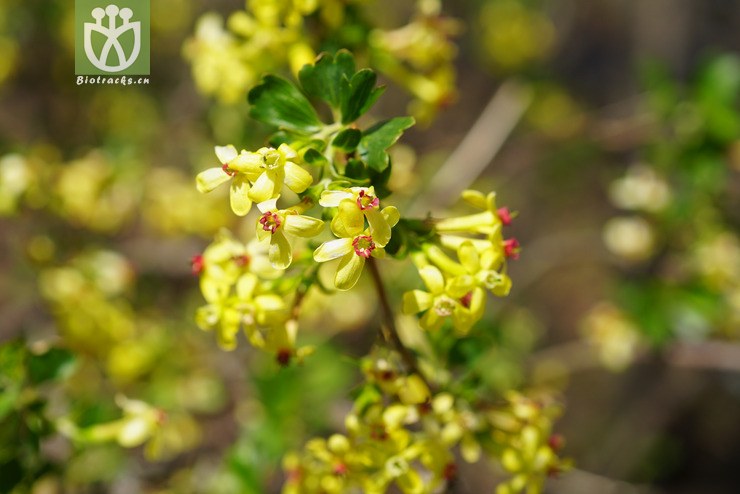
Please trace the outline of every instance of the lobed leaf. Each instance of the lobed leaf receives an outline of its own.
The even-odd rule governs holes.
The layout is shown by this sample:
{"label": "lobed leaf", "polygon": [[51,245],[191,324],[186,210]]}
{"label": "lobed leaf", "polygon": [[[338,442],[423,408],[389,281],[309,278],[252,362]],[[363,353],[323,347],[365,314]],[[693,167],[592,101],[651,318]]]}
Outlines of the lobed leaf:
{"label": "lobed leaf", "polygon": [[415,121],[412,117],[397,117],[392,119],[380,122],[365,131],[358,147],[360,156],[370,169],[380,172],[384,171],[389,165],[390,158],[386,150],[398,140],[405,130],[414,125]]}
{"label": "lobed leaf", "polygon": [[282,78],[272,75],[266,75],[260,84],[252,89],[248,95],[248,100],[251,105],[250,115],[257,120],[300,134],[312,134],[319,131],[323,126],[311,104],[301,92],[290,82]]}

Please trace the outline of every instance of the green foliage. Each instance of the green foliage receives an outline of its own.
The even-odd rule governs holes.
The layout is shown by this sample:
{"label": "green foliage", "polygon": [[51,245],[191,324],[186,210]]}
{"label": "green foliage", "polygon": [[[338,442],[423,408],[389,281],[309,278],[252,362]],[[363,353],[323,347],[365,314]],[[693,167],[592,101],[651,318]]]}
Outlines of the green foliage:
{"label": "green foliage", "polygon": [[375,124],[364,132],[359,144],[359,152],[361,157],[366,163],[369,168],[378,172],[385,170],[390,165],[390,159],[386,151],[391,146],[400,138],[404,131],[414,125],[415,121],[412,117],[398,117]]}
{"label": "green foliage", "polygon": [[260,84],[249,91],[248,100],[251,105],[250,115],[261,122],[298,133],[306,135],[317,132],[321,129],[322,124],[312,106],[302,93],[293,85],[285,79],[272,75],[266,75]]}

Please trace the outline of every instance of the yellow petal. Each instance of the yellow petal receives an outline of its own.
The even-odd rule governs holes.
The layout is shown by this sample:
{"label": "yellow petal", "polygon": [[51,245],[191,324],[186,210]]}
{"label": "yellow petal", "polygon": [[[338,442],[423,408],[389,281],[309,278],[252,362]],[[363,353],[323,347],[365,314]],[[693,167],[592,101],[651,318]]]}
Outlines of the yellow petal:
{"label": "yellow petal", "polygon": [[142,444],[150,437],[153,431],[153,422],[143,417],[135,417],[128,420],[126,420],[123,426],[119,431],[117,439],[120,445],[124,447],[134,447]]}
{"label": "yellow petal", "polygon": [[354,196],[351,192],[345,191],[326,190],[322,192],[319,202],[320,205],[326,207],[338,207],[341,202],[345,199],[349,199],[352,200]]}
{"label": "yellow petal", "polygon": [[389,207],[384,208],[381,212],[385,218],[390,227],[392,227],[396,225],[400,219],[400,213],[396,207],[392,206],[387,206]]}
{"label": "yellow petal", "polygon": [[243,151],[229,162],[229,168],[248,175],[250,179],[255,178],[265,171],[262,167],[264,164],[264,159],[260,154]]}
{"label": "yellow petal", "polygon": [[324,262],[332,260],[353,252],[352,242],[352,238],[341,238],[326,242],[325,242],[318,247],[314,252],[313,256],[316,262]]}
{"label": "yellow petal", "polygon": [[435,295],[442,293],[444,290],[444,277],[439,269],[431,265],[427,265],[419,269],[420,276],[431,293]]}
{"label": "yellow petal", "polygon": [[368,209],[363,212],[369,221],[370,229],[373,240],[378,246],[383,247],[387,244],[391,237],[391,227],[381,212],[375,209]]}
{"label": "yellow petal", "polygon": [[345,255],[340,261],[335,278],[335,285],[338,290],[348,290],[355,286],[360,277],[365,261],[363,257],[356,255],[352,252]]}
{"label": "yellow petal", "polygon": [[276,191],[276,184],[267,172],[261,174],[257,180],[253,185],[249,192],[249,196],[254,202],[260,203],[276,197],[279,190]]}
{"label": "yellow petal", "polygon": [[287,161],[284,168],[285,175],[284,182],[293,192],[300,193],[306,190],[313,182],[313,177],[309,172],[292,162]]}
{"label": "yellow petal", "polygon": [[309,216],[290,214],[286,216],[284,228],[287,233],[306,238],[310,238],[320,234],[323,229],[324,221]]}
{"label": "yellow petal", "polygon": [[340,202],[337,214],[331,223],[332,232],[339,237],[353,237],[361,234],[365,229],[365,221],[362,213],[357,204],[350,200],[345,200]]}
{"label": "yellow petal", "polygon": [[216,155],[218,159],[221,164],[227,164],[239,155],[236,149],[233,145],[228,145],[226,146],[215,146],[214,150]]}
{"label": "yellow petal", "polygon": [[403,294],[403,307],[402,311],[406,314],[414,314],[428,309],[432,306],[433,298],[430,293],[419,290],[413,290]]}
{"label": "yellow petal", "polygon": [[477,251],[471,242],[467,241],[462,243],[458,249],[458,256],[461,263],[470,274],[475,273],[480,270],[480,259]]}
{"label": "yellow petal", "polygon": [[206,193],[211,191],[220,185],[230,180],[231,176],[226,173],[222,168],[218,167],[219,168],[210,168],[198,174],[196,178],[196,186],[198,191],[202,193]]}
{"label": "yellow petal", "polygon": [[240,174],[235,176],[230,189],[230,203],[232,211],[239,216],[244,216],[251,210],[252,202],[249,197],[249,192],[250,188],[249,183],[243,175]]}
{"label": "yellow petal", "polygon": [[270,243],[269,258],[274,268],[279,269],[286,269],[292,263],[292,248],[290,244],[282,231],[278,229],[272,236]]}

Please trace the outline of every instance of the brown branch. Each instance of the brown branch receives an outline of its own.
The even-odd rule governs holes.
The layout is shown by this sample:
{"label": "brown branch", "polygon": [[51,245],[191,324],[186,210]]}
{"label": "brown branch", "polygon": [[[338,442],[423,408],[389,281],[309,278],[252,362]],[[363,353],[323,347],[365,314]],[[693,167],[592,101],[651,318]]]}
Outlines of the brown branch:
{"label": "brown branch", "polygon": [[383,329],[382,333],[387,342],[393,346],[400,355],[410,373],[416,374],[429,386],[429,384],[419,368],[415,357],[402,341],[399,334],[395,321],[394,313],[389,301],[388,295],[376,262],[374,258],[370,257],[367,262],[374,284],[378,297],[383,318]]}

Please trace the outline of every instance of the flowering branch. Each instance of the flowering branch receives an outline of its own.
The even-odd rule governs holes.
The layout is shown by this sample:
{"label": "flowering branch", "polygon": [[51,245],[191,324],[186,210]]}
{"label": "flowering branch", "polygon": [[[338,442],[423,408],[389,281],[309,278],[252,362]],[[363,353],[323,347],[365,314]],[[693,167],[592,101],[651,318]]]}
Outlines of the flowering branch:
{"label": "flowering branch", "polygon": [[428,386],[425,376],[420,371],[415,357],[411,352],[404,344],[401,339],[396,325],[394,313],[389,301],[387,292],[375,260],[376,259],[370,258],[368,264],[371,275],[379,301],[384,320],[383,329],[383,335],[387,342],[391,344],[401,356],[409,371],[420,376]]}

